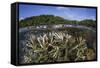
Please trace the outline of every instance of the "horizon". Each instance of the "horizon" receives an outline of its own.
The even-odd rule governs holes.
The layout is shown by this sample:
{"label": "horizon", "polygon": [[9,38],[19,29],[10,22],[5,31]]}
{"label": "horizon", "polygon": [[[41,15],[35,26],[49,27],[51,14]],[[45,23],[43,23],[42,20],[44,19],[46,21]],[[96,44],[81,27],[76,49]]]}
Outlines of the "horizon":
{"label": "horizon", "polygon": [[[66,19],[64,20],[75,21],[81,21],[86,20],[90,20],[97,21],[92,19],[88,19],[76,20],[72,20]],[[30,16],[22,19],[19,19],[19,21],[24,20],[28,18],[30,18],[34,16]],[[40,16],[42,15],[38,15],[36,16]],[[56,17],[55,14],[54,17]],[[62,18],[64,19],[65,18],[61,17]],[[45,15],[47,15],[46,13]],[[59,17],[60,17],[60,16],[59,15]]]}

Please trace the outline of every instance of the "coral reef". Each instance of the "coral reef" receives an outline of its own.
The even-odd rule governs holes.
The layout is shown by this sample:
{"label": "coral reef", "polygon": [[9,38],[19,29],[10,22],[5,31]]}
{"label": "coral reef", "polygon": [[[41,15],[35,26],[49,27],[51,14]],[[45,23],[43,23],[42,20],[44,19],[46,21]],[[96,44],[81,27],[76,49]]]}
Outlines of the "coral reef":
{"label": "coral reef", "polygon": [[86,42],[87,40],[82,36],[81,35],[76,37],[70,34],[66,31],[52,31],[50,32],[45,33],[38,35],[36,35],[31,33],[27,33],[25,37],[26,37],[23,43],[24,47],[22,51],[24,52],[22,53],[24,53],[22,57],[24,59],[20,62],[23,63],[42,63],[46,62],[44,63],[55,62],[70,61],[78,61],[91,60],[95,59],[95,53],[94,49],[88,47],[88,46]]}

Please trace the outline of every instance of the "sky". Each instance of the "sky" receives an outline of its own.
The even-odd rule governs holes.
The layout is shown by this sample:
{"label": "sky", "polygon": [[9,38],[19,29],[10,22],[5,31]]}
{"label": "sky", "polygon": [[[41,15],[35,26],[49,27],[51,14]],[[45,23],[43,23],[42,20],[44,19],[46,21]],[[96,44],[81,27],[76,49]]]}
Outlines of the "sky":
{"label": "sky", "polygon": [[80,20],[89,19],[96,20],[96,9],[94,8],[87,8],[73,7],[64,7],[54,6],[50,6],[36,5],[22,4],[20,4],[19,7],[19,20],[25,19],[25,18],[33,16],[44,15],[44,14],[47,15],[53,15],[63,17],[64,19],[75,20],[82,21]]}

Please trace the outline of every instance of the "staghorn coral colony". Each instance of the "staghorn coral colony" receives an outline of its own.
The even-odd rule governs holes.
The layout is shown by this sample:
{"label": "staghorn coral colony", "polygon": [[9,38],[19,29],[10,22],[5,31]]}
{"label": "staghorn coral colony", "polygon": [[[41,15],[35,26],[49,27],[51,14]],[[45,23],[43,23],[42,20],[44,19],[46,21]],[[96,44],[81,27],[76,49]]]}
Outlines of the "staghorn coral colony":
{"label": "staghorn coral colony", "polygon": [[73,61],[72,62],[78,61],[93,60],[96,58],[96,40],[94,36],[95,36],[94,32],[84,29],[86,30],[81,29],[69,28],[65,28],[67,29],[59,30],[41,30],[31,31],[24,34],[24,40],[20,40],[19,50],[20,52],[20,59],[22,64],[25,63],[43,63],[58,62],[71,61],[69,62]]}

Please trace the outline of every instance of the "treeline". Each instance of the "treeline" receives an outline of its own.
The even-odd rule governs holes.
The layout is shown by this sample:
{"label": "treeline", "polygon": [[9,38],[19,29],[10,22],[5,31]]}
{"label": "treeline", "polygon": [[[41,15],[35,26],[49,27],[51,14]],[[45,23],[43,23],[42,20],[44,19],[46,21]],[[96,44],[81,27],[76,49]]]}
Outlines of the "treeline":
{"label": "treeline", "polygon": [[19,27],[34,26],[36,25],[49,24],[67,24],[80,25],[84,25],[89,27],[96,28],[96,21],[92,20],[87,20],[89,19],[80,21],[72,20],[67,20],[61,17],[52,15],[40,15],[38,16],[34,16],[26,18],[22,20],[20,20],[19,25]]}

